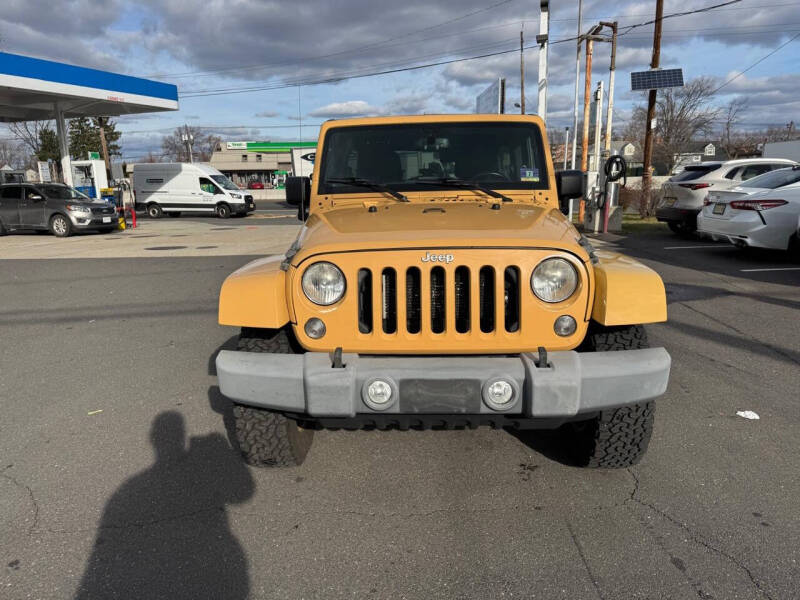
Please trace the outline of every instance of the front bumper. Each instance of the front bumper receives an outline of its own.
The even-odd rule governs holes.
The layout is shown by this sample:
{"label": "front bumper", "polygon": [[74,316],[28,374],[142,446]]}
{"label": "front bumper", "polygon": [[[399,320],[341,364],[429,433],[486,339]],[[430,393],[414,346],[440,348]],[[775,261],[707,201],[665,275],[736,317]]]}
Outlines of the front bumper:
{"label": "front bumper", "polygon": [[657,220],[663,222],[684,222],[694,224],[700,209],[690,209],[671,207],[662,207],[657,209],[656,214]]}
{"label": "front bumper", "polygon": [[[667,388],[671,359],[664,348],[587,353],[567,351],[549,353],[547,368],[537,368],[535,355],[497,356],[367,356],[344,354],[342,368],[333,368],[330,355],[326,353],[284,354],[264,354],[221,350],[215,362],[221,393],[240,403],[273,410],[316,417],[353,417],[372,414],[505,415],[526,418],[566,418],[650,400],[663,394]],[[484,385],[498,378],[509,381],[515,392],[512,401],[501,411],[481,399]],[[389,382],[393,392],[389,405],[380,411],[364,400],[366,386],[377,377]]]}
{"label": "front bumper", "polygon": [[[117,214],[99,215],[95,214],[89,215],[71,213],[69,216],[74,227],[81,229],[93,229],[114,228],[118,226],[118,220],[119,218]],[[111,219],[106,223],[104,219]]]}

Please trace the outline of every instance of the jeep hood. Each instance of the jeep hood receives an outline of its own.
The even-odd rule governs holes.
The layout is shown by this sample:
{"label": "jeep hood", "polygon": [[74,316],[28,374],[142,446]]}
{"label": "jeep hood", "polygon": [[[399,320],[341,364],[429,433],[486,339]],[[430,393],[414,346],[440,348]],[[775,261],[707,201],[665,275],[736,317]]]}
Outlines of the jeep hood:
{"label": "jeep hood", "polygon": [[490,203],[453,201],[440,203],[403,203],[376,205],[372,209],[363,205],[339,208],[325,212],[315,212],[309,217],[296,242],[301,246],[291,262],[296,265],[309,256],[332,252],[391,249],[473,247],[545,247],[570,251],[587,261],[589,255],[578,245],[579,234],[559,211],[550,207],[527,203],[498,203],[499,209],[493,209]]}

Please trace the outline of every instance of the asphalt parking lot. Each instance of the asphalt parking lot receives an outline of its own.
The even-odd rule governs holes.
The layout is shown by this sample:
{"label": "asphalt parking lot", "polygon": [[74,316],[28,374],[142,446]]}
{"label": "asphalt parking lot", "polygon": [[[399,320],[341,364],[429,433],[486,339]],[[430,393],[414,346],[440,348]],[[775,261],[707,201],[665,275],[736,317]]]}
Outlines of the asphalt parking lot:
{"label": "asphalt parking lot", "polygon": [[[236,331],[216,325],[216,297],[224,277],[249,260],[287,246],[298,223],[287,216],[219,221],[202,217],[145,222],[137,230],[59,240],[34,234],[0,239],[0,598],[340,598],[800,599],[798,436],[800,424],[800,267],[773,253],[746,253],[723,244],[677,238],[664,231],[607,237],[597,243],[639,258],[661,274],[668,290],[669,322],[648,327],[652,345],[665,346],[674,359],[669,390],[657,403],[656,431],[643,463],[624,471],[589,471],[564,464],[547,434],[515,436],[502,431],[319,432],[305,465],[289,470],[248,469],[232,449],[230,402],[219,394],[212,364],[218,350],[234,345]],[[759,420],[736,416],[749,409]]]}

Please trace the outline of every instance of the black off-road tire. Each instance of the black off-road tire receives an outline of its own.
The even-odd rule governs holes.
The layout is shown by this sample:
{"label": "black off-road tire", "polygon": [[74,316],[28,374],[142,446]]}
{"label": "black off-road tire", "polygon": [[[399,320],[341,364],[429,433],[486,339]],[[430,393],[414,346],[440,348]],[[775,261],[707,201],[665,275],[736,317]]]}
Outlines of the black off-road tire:
{"label": "black off-road tire", "polygon": [[[236,404],[233,409],[237,441],[243,456],[248,464],[259,467],[290,467],[302,464],[312,444],[314,430],[300,428],[296,421],[276,412],[259,408]],[[284,354],[295,353],[296,347],[285,330],[273,331],[243,328],[238,343],[239,351]]]}
{"label": "black off-road tire", "polygon": [[[563,429],[570,454],[578,465],[591,468],[625,468],[637,464],[646,452],[653,431],[655,403],[652,401],[603,411],[593,419],[566,424]],[[600,327],[593,324],[581,349],[587,351],[613,351],[649,348],[646,332],[642,326]]]}

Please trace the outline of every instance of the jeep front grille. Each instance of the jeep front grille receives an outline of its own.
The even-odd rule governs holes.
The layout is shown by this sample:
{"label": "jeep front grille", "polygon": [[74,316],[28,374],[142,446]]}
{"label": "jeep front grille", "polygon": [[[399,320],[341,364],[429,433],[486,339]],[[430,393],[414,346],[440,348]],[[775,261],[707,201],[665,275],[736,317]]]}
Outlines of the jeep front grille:
{"label": "jeep front grille", "polygon": [[[492,334],[499,324],[508,334],[520,331],[520,312],[521,284],[520,269],[516,266],[501,267],[489,266],[474,268],[461,265],[447,271],[441,265],[428,268],[411,267],[398,271],[391,267],[376,270],[365,268],[358,269],[357,288],[357,319],[359,332],[366,334],[374,332],[373,314],[376,303],[380,306],[380,321],[377,325],[386,334],[396,334],[398,327],[404,327],[407,333],[416,334],[423,332],[442,334],[447,331],[448,323],[461,335],[475,331]],[[448,304],[453,307],[454,315],[447,316]],[[499,296],[497,281],[502,282]],[[447,302],[452,293],[452,303]],[[405,315],[401,321],[398,314]]]}

